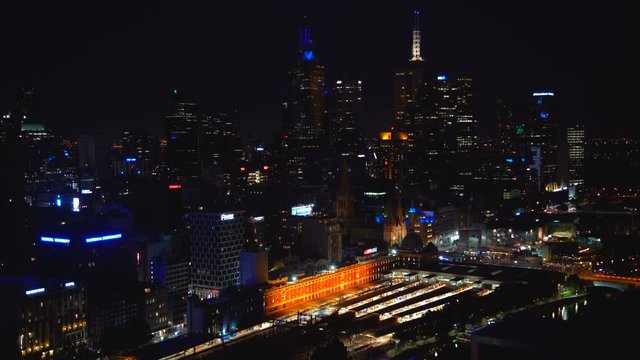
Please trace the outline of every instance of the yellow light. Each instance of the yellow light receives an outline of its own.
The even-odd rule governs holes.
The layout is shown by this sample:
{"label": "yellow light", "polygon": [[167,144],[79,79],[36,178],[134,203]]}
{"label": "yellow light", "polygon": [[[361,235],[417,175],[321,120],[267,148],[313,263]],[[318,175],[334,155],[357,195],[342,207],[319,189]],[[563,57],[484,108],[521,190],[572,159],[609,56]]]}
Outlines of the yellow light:
{"label": "yellow light", "polygon": [[380,132],[380,140],[391,140],[392,137],[392,133],[390,132]]}

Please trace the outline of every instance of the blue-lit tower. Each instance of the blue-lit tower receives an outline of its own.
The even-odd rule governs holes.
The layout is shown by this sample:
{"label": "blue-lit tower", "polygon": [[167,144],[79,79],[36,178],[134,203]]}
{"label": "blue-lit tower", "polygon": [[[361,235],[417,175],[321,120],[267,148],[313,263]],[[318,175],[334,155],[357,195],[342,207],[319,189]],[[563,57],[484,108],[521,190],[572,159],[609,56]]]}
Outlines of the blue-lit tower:
{"label": "blue-lit tower", "polygon": [[299,30],[299,41],[298,58],[295,66],[290,73],[290,82],[283,101],[284,132],[283,136],[285,149],[287,156],[287,168],[290,180],[301,183],[309,182],[315,177],[311,172],[310,165],[319,154],[328,147],[327,127],[328,119],[325,96],[325,67],[319,60],[314,50],[310,27],[305,23]]}

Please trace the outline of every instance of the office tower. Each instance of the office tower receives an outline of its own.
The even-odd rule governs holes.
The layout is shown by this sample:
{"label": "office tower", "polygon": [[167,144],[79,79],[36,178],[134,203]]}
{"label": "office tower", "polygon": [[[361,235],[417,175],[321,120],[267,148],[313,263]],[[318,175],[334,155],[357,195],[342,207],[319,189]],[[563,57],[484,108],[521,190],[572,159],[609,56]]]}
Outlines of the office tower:
{"label": "office tower", "polygon": [[335,218],[304,217],[300,219],[300,230],[299,255],[315,259],[324,259],[331,263],[336,264],[342,262],[342,235],[340,222]]}
{"label": "office tower", "polygon": [[477,146],[477,124],[473,112],[473,96],[472,79],[467,77],[459,77],[452,79],[444,75],[438,75],[435,90],[435,116],[440,126],[439,130],[440,148],[440,155],[447,184],[452,191],[464,192],[472,178],[473,167],[471,163],[471,156]]}
{"label": "office tower", "polygon": [[341,154],[356,153],[359,149],[359,138],[358,123],[362,117],[362,81],[354,79],[346,79],[342,80],[337,80],[334,87],[334,111],[331,129],[331,140],[332,148],[336,154]]}
{"label": "office tower", "polygon": [[286,146],[287,165],[290,181],[301,183],[317,180],[312,173],[313,164],[327,147],[327,113],[325,97],[325,67],[319,60],[312,46],[311,29],[305,24],[299,31],[299,46],[297,63],[290,73],[290,79],[283,103],[284,146]]}
{"label": "office tower", "polygon": [[557,116],[555,113],[555,93],[546,91],[548,92],[534,92],[532,95],[533,103],[531,108],[531,112],[528,124],[524,130],[528,148],[540,148],[540,185],[539,189],[547,184],[558,181],[558,158],[559,130]]}
{"label": "office tower", "polygon": [[385,131],[379,133],[379,155],[382,166],[380,168],[382,171],[381,178],[391,180],[394,182],[396,189],[401,189],[406,183],[407,176],[410,166],[408,159],[408,155],[410,150],[410,142],[408,133],[401,131]]}
{"label": "office tower", "polygon": [[228,213],[194,212],[189,214],[188,223],[191,233],[190,241],[191,261],[191,273],[190,292],[201,298],[209,298],[218,297],[220,291],[230,286],[239,286],[240,276],[239,256],[244,240],[244,211],[234,211]]}
{"label": "office tower", "polygon": [[414,25],[412,33],[411,58],[394,73],[394,116],[392,130],[397,130],[407,134],[407,151],[403,166],[407,169],[401,180],[407,185],[416,185],[421,181],[433,183],[435,175],[433,171],[436,167],[437,149],[434,143],[433,131],[438,126],[432,116],[432,92],[433,86],[431,72],[427,67],[421,55],[421,34],[419,26],[419,11],[414,11]]}
{"label": "office tower", "polygon": [[173,177],[178,180],[192,180],[197,179],[200,173],[200,169],[198,147],[198,131],[200,115],[198,114],[197,105],[184,99],[177,89],[174,88],[171,109],[166,117],[167,127],[167,163],[170,172]]}
{"label": "office tower", "polygon": [[233,191],[228,195],[233,196],[239,196],[238,191],[239,191],[240,179],[238,179],[240,166],[245,156],[234,111],[224,111],[209,115],[203,116],[201,123],[199,137],[199,152],[204,178],[213,182],[216,186]]}
{"label": "office tower", "polygon": [[584,186],[585,181],[584,176],[585,146],[586,146],[585,139],[585,131],[583,126],[577,124],[567,128],[567,136],[566,141],[568,149],[568,185]]}
{"label": "office tower", "polygon": [[133,130],[125,130],[118,142],[114,147],[115,153],[114,152],[113,164],[115,175],[129,175],[148,178],[158,176],[161,171],[161,160],[160,139],[144,132]]}
{"label": "office tower", "polygon": [[38,279],[26,277],[3,277],[3,295],[0,311],[3,321],[2,327],[4,340],[12,339],[13,349],[4,347],[8,341],[3,341],[3,346],[0,350],[0,357],[9,359],[20,358],[48,358],[56,354],[60,354],[65,349],[86,345],[88,335],[87,328],[87,303],[84,288],[73,281],[58,281],[54,279]]}
{"label": "office tower", "polygon": [[497,101],[498,109],[498,124],[497,139],[498,151],[503,155],[514,155],[517,150],[516,129],[517,121],[516,117],[517,105],[517,100],[515,94],[512,92],[503,92],[498,95]]}

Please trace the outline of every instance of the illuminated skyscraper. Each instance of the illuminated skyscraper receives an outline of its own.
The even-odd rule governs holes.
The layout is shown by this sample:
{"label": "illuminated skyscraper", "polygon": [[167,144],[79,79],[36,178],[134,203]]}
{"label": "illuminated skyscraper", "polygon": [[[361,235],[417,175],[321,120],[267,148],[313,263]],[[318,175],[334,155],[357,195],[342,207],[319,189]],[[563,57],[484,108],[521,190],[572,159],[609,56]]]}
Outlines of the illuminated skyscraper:
{"label": "illuminated skyscraper", "polygon": [[244,211],[234,211],[233,212],[223,213],[195,212],[188,215],[189,228],[191,233],[190,239],[191,261],[191,275],[190,292],[194,293],[201,298],[217,297],[220,291],[230,286],[238,286],[240,279],[240,269],[239,258],[244,240]]}
{"label": "illuminated skyscraper", "polygon": [[445,75],[438,75],[435,90],[435,116],[439,127],[434,133],[435,138],[441,141],[439,150],[449,188],[455,191],[464,191],[472,176],[471,156],[477,145],[477,123],[473,114],[472,102],[473,98],[472,79],[467,77],[459,77],[451,79]]}
{"label": "illuminated skyscraper", "polygon": [[585,131],[583,125],[575,125],[567,128],[567,138],[566,138],[568,149],[568,173],[569,171],[568,185],[571,185],[584,186],[584,170],[583,172],[585,156]]}
{"label": "illuminated skyscraper", "polygon": [[419,10],[414,11],[414,22],[412,46],[412,56],[409,62],[396,71],[394,78],[394,127],[400,130],[409,132],[410,138],[414,138],[415,133],[425,120],[426,114],[425,102],[428,95],[428,85],[426,81],[425,65],[422,57],[420,53],[421,43],[421,39],[418,19],[419,15]]}
{"label": "illuminated skyscraper", "polygon": [[437,167],[435,163],[438,151],[434,142],[434,131],[437,127],[432,111],[432,104],[433,86],[431,73],[427,67],[421,54],[421,34],[419,26],[419,11],[413,11],[414,19],[414,24],[412,33],[411,58],[394,73],[394,116],[392,130],[397,130],[407,134],[407,150],[403,165],[406,169],[405,178],[401,179],[408,186],[416,185],[421,181],[433,183],[434,177],[433,170]]}
{"label": "illuminated skyscraper", "polygon": [[185,101],[175,88],[174,88],[172,107],[169,113],[166,117],[167,125],[167,164],[172,175],[178,179],[196,179],[200,173],[198,141],[198,132],[200,115],[198,114],[197,105],[191,102]]}
{"label": "illuminated skyscraper", "polygon": [[307,182],[312,181],[314,177],[311,172],[312,164],[319,155],[321,151],[326,149],[328,144],[327,133],[327,113],[325,95],[325,67],[319,60],[312,46],[311,29],[305,25],[300,28],[298,57],[297,64],[290,73],[290,80],[283,104],[284,145],[286,146],[287,166],[290,177],[294,182]]}
{"label": "illuminated skyscraper", "polygon": [[532,94],[533,102],[531,109],[531,114],[527,125],[524,130],[527,146],[531,148],[540,148],[540,188],[550,183],[558,181],[558,161],[559,129],[557,117],[555,113],[555,93],[546,91],[548,92],[535,92]]}
{"label": "illuminated skyscraper", "polygon": [[337,154],[350,153],[355,153],[359,147],[359,141],[358,122],[362,115],[362,81],[354,79],[346,79],[344,80],[337,80],[334,87],[334,93],[335,107],[331,129],[331,141],[332,147]]}

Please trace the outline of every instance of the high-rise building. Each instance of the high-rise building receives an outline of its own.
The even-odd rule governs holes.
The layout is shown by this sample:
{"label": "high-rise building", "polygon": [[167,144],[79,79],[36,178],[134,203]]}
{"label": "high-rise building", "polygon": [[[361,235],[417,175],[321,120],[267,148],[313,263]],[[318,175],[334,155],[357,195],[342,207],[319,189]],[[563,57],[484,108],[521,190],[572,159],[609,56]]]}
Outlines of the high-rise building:
{"label": "high-rise building", "polygon": [[468,77],[459,77],[451,79],[445,75],[438,75],[435,90],[435,116],[438,122],[441,142],[440,151],[440,156],[442,160],[444,175],[451,190],[461,192],[465,190],[472,178],[473,168],[471,161],[471,156],[477,147],[477,123],[473,113],[473,98],[472,79]]}
{"label": "high-rise building", "polygon": [[[22,357],[47,358],[55,354],[60,354],[64,349],[84,345],[87,341],[87,302],[84,288],[73,281],[61,281],[53,279],[40,280],[29,277],[2,277],[4,298],[0,301],[0,314],[4,320],[0,328],[3,332],[3,345],[0,349],[0,357],[13,359]],[[9,338],[13,347],[7,346]]]}
{"label": "high-rise building", "polygon": [[585,181],[584,176],[585,146],[586,146],[585,139],[585,131],[583,125],[574,125],[567,128],[567,136],[566,141],[568,149],[568,185],[584,186]]}
{"label": "high-rise building", "polygon": [[359,150],[359,138],[358,123],[362,116],[362,81],[354,79],[336,80],[334,87],[334,112],[331,130],[331,140],[332,148],[337,154],[354,153]]}
{"label": "high-rise building", "polygon": [[199,153],[198,142],[199,121],[200,117],[195,103],[185,101],[179,93],[177,89],[173,89],[173,95],[172,108],[166,117],[167,125],[167,164],[172,175],[178,179],[192,180],[197,178],[200,173]]}
{"label": "high-rise building", "polygon": [[286,146],[287,166],[290,180],[297,182],[306,182],[313,181],[314,177],[311,171],[312,165],[326,148],[328,144],[327,133],[327,113],[325,95],[325,67],[319,60],[312,46],[311,29],[305,25],[300,28],[298,58],[296,65],[290,73],[290,80],[283,104],[284,145]]}
{"label": "high-rise building", "polygon": [[527,146],[531,148],[540,148],[541,159],[540,182],[541,186],[558,181],[558,163],[559,129],[557,116],[555,112],[555,93],[546,91],[544,92],[535,92],[532,94],[533,102],[528,127],[525,125],[525,135]]}
{"label": "high-rise building", "polygon": [[240,279],[240,270],[239,257],[244,241],[244,211],[234,211],[228,213],[194,212],[188,215],[188,222],[191,233],[191,243],[190,247],[191,255],[191,273],[190,292],[201,298],[210,298],[217,297],[220,291],[230,286],[238,286]]}
{"label": "high-rise building", "polygon": [[429,146],[434,139],[430,137],[430,133],[436,125],[430,117],[430,98],[432,94],[431,73],[427,68],[421,53],[421,34],[419,24],[419,10],[413,11],[414,19],[414,24],[412,33],[411,58],[394,73],[394,119],[392,128],[407,133],[407,152],[404,166],[407,170],[402,181],[408,185],[415,185],[426,176],[427,181],[432,180],[430,174],[435,167],[431,160],[435,159],[433,146]]}

